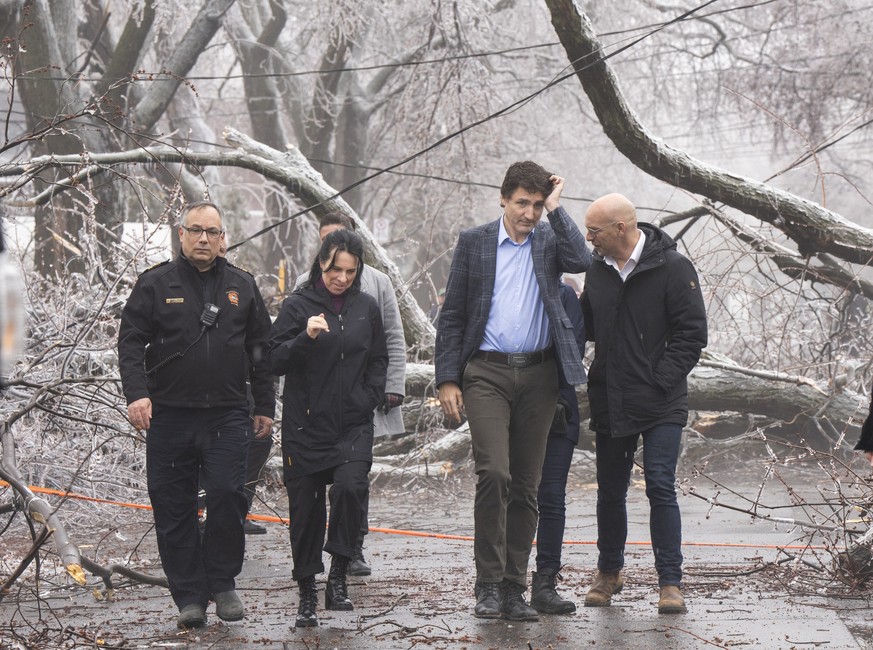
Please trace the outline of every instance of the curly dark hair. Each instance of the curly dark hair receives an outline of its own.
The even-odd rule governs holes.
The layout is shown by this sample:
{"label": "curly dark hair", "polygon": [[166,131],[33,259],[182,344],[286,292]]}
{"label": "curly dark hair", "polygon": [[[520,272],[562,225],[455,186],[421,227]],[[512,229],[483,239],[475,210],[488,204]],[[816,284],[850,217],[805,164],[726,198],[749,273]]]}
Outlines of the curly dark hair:
{"label": "curly dark hair", "polygon": [[507,171],[500,189],[501,196],[508,200],[519,187],[530,193],[540,193],[544,198],[549,196],[553,186],[549,178],[554,175],[535,162],[529,161],[521,161],[511,164]]}

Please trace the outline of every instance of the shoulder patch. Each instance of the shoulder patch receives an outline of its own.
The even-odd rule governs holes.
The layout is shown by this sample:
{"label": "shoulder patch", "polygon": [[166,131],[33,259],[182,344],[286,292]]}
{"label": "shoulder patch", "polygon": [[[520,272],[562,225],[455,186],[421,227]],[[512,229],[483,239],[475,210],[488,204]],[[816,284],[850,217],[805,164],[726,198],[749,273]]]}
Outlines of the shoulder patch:
{"label": "shoulder patch", "polygon": [[145,273],[160,267],[167,264],[171,262],[172,261],[168,259],[161,262],[159,262],[145,269],[142,273]]}
{"label": "shoulder patch", "polygon": [[228,261],[227,265],[234,268],[242,271],[250,275],[253,275],[249,270],[245,268],[229,262]]}

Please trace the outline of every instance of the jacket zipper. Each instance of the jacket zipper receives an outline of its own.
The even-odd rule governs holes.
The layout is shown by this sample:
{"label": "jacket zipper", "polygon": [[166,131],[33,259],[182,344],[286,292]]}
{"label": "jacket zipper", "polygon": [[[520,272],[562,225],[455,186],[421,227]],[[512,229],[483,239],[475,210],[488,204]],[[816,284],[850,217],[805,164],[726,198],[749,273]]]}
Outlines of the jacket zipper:
{"label": "jacket zipper", "polygon": [[341,364],[339,376],[340,376],[340,388],[341,392],[340,409],[340,431],[345,432],[344,417],[345,404],[344,385],[344,377],[343,373],[344,369],[344,323],[342,313],[338,314],[338,318],[340,329],[340,358]]}

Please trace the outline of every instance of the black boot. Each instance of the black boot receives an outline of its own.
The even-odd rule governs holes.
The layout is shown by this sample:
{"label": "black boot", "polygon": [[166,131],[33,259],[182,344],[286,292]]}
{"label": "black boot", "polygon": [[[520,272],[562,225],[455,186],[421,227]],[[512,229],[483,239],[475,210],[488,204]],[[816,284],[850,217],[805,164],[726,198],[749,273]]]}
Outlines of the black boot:
{"label": "black boot", "polygon": [[349,566],[349,571],[348,575],[357,577],[366,576],[370,576],[372,572],[371,567],[367,564],[363,555],[363,547],[362,546],[356,546],[354,556],[351,560]]}
{"label": "black boot", "polygon": [[504,578],[501,584],[502,599],[500,609],[500,616],[505,619],[516,621],[538,621],[537,611],[528,605],[522,596],[526,590],[526,585],[519,584]]}
{"label": "black boot", "polygon": [[557,572],[550,569],[546,569],[532,573],[532,591],[530,604],[539,612],[545,614],[568,614],[576,611],[576,605],[571,601],[562,599],[556,591]]}
{"label": "black boot", "polygon": [[331,567],[329,571],[325,595],[325,606],[327,610],[346,611],[350,611],[354,609],[351,601],[348,595],[346,580],[346,575],[348,570],[349,558],[336,555],[332,555]]}
{"label": "black boot", "polygon": [[314,627],[318,625],[318,621],[316,612],[317,604],[317,589],[315,575],[298,580],[299,594],[299,600],[298,611],[295,624],[296,627]]}

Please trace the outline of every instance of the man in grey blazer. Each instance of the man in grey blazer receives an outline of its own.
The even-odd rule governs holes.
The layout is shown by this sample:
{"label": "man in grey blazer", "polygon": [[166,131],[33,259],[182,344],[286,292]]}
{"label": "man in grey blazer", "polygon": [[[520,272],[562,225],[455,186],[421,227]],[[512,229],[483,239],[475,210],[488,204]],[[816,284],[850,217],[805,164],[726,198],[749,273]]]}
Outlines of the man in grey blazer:
{"label": "man in grey blazer", "polygon": [[[377,408],[374,414],[374,439],[403,433],[405,429],[400,407],[405,395],[406,361],[406,346],[402,320],[393,285],[389,276],[368,264],[364,268],[361,280],[361,290],[376,299],[382,317],[389,357],[384,404]],[[371,569],[363,555],[364,536],[368,533],[369,492],[364,507],[363,524],[356,543],[355,554],[349,566],[349,576],[371,576]],[[338,212],[330,212],[319,218],[319,236],[322,241],[331,232],[340,228],[355,230],[354,222],[345,214]],[[308,272],[297,277],[295,288],[299,287],[308,277]]]}
{"label": "man in grey blazer", "polygon": [[[559,297],[560,274],[585,272],[592,260],[581,231],[559,203],[565,180],[529,160],[510,165],[500,190],[500,204],[505,212],[499,220],[461,232],[455,250],[438,327],[435,354],[435,378],[443,411],[450,418],[460,422],[464,412],[469,420],[477,479],[474,509],[476,579],[474,616],[526,621],[537,620],[537,612],[522,598],[527,586],[527,568],[537,521],[537,492],[548,435],[557,403],[559,364],[569,384],[580,384],[587,378],[573,330]],[[540,221],[545,209],[548,223]]]}

